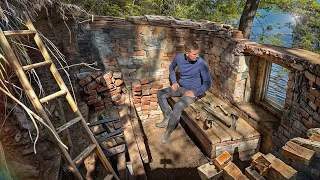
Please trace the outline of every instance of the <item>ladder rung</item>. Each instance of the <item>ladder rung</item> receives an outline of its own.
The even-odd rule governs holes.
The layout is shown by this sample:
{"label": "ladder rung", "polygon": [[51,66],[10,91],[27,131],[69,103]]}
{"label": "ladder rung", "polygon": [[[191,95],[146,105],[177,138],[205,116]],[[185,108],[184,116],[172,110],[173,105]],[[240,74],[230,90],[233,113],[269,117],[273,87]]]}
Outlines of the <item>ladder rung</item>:
{"label": "ladder rung", "polygon": [[65,124],[60,127],[56,129],[57,133],[59,133],[64,130],[76,123],[82,119],[82,117],[78,117],[76,118],[75,118]]}
{"label": "ladder rung", "polygon": [[98,125],[105,123],[112,122],[113,121],[117,121],[121,119],[118,117],[114,117],[112,118],[108,118],[94,122],[93,122],[87,125],[90,127]]}
{"label": "ladder rung", "polygon": [[96,139],[99,141],[101,141],[112,138],[112,137],[117,135],[123,132],[123,128],[119,128],[121,129],[118,129],[110,133],[109,133],[106,135]]}
{"label": "ladder rung", "polygon": [[96,145],[94,144],[92,144],[89,146],[74,159],[73,161],[77,167],[80,166],[80,165],[85,158],[96,148]]}
{"label": "ladder rung", "polygon": [[41,99],[40,100],[41,103],[44,103],[49,101],[53,99],[67,94],[67,91],[63,90],[59,90],[61,91],[56,92]]}
{"label": "ladder rung", "polygon": [[26,71],[32,69],[48,65],[51,65],[52,63],[52,61],[43,61],[45,62],[34,63],[36,64],[27,65],[22,67],[24,71],[25,70]]}
{"label": "ladder rung", "polygon": [[14,36],[29,35],[34,35],[38,32],[35,30],[11,30],[9,31],[4,31],[4,34],[7,36]]}

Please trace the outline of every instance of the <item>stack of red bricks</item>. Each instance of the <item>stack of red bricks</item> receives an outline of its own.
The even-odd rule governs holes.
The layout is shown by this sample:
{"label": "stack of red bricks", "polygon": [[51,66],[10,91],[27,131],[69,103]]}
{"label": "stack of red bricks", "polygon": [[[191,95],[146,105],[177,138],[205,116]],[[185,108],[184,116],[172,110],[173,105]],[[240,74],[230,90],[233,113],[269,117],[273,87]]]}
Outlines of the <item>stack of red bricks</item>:
{"label": "stack of red bricks", "polygon": [[[132,83],[133,98],[133,102],[137,110],[139,115],[150,115],[152,111],[153,112],[158,111],[160,112],[157,114],[161,114],[161,111],[159,111],[157,95],[158,90],[163,88],[163,83],[159,80],[155,80],[155,78],[145,77],[138,80],[134,80]],[[152,114],[156,114],[158,113],[154,113]]]}
{"label": "stack of red bricks", "polygon": [[108,71],[104,73],[100,71],[95,72],[86,74],[85,76],[80,78],[79,85],[83,87],[82,96],[81,94],[82,99],[89,105],[93,107],[95,111],[100,111],[106,108],[110,108],[116,105],[122,104],[126,99],[126,89],[123,82],[122,77],[122,72],[116,72]]}

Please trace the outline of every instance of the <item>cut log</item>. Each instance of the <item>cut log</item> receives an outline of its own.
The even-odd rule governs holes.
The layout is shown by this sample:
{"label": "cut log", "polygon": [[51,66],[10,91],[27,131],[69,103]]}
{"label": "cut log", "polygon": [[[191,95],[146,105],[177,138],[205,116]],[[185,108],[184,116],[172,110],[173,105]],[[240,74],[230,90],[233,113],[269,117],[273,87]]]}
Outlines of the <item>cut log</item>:
{"label": "cut log", "polygon": [[246,177],[250,180],[267,180],[257,172],[254,167],[250,166],[245,169],[245,173]]}
{"label": "cut log", "polygon": [[267,179],[273,179],[271,178],[278,180],[295,180],[297,175],[297,171],[291,167],[286,164],[282,161],[271,154],[270,153],[265,156],[265,157],[267,160],[271,162],[271,164],[266,176]]}
{"label": "cut log", "polygon": [[307,132],[307,136],[309,137],[313,134],[317,134],[320,135],[320,128],[311,128],[313,129],[309,129]]}
{"label": "cut log", "polygon": [[310,140],[320,142],[320,135],[318,134],[312,134],[309,138]]}
{"label": "cut log", "polygon": [[301,146],[291,141],[290,141],[286,143],[285,146],[282,147],[282,154],[287,157],[293,160],[294,161],[305,164],[307,166],[309,165],[312,158],[314,154],[314,151]]}
{"label": "cut log", "polygon": [[294,138],[290,140],[304,147],[314,151],[315,153],[320,154],[320,142],[314,141],[311,140],[298,137],[299,138]]}
{"label": "cut log", "polygon": [[220,172],[220,170],[221,170],[230,163],[231,163],[232,159],[232,157],[229,153],[225,151],[225,152],[220,155],[216,158],[215,157],[214,164]]}
{"label": "cut log", "polygon": [[199,175],[202,180],[216,180],[220,178],[221,176],[222,178],[222,172],[224,171],[217,171],[217,170],[214,165],[210,164],[211,163],[207,163],[197,168]]}
{"label": "cut log", "polygon": [[223,168],[223,176],[224,180],[248,180],[248,179],[235,164],[231,162],[227,166]]}
{"label": "cut log", "polygon": [[265,155],[262,155],[258,157],[251,162],[251,166],[257,170],[261,176],[262,176],[266,175],[268,170],[271,163],[271,162],[268,161],[264,156]]}

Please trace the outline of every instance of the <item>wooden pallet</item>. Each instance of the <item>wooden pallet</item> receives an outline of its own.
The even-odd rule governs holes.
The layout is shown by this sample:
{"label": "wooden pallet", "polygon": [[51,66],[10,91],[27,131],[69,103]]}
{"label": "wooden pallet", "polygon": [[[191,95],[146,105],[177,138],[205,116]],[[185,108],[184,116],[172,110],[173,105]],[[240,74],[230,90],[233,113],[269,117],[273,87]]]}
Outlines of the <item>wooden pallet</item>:
{"label": "wooden pallet", "polygon": [[[225,116],[222,111],[218,108],[213,107],[217,104],[222,104],[224,108],[230,113],[233,113],[237,115],[235,111],[229,107],[222,101],[209,92],[206,92],[206,96],[196,102],[185,108],[181,115],[181,119],[186,123],[189,128],[194,134],[199,142],[203,150],[208,157],[213,158],[217,157],[225,151],[232,155],[238,152],[240,160],[249,160],[251,156],[256,153],[259,149],[260,137],[260,133],[258,132],[243,119],[240,117],[236,124],[236,129],[229,128],[229,127],[207,112],[203,108],[203,106],[207,106],[216,111],[222,116],[226,119],[231,121],[231,118],[229,116]],[[212,128],[206,130],[205,126],[204,119],[209,118],[214,119]],[[169,103],[173,106],[175,102],[179,101],[179,98],[174,97],[169,99]],[[199,120],[199,112],[201,117]]]}

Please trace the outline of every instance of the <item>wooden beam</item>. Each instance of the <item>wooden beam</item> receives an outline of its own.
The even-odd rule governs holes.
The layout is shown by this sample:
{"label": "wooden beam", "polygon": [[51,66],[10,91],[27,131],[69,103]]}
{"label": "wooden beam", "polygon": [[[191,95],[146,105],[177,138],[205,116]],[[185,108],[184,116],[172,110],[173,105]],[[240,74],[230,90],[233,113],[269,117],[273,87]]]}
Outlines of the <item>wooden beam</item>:
{"label": "wooden beam", "polygon": [[216,158],[214,160],[214,164],[220,172],[225,166],[226,166],[230,163],[232,162],[232,156],[226,151],[220,155]]}
{"label": "wooden beam", "polygon": [[127,144],[129,154],[133,169],[134,175],[139,177],[142,179],[147,179],[144,167],[140,156],[139,149],[136,143],[136,141],[134,137],[134,131],[129,118],[126,104],[123,104],[119,106],[119,111],[120,119],[122,122],[124,130],[124,134],[125,140]]}
{"label": "wooden beam", "polygon": [[248,179],[235,164],[231,162],[227,166],[223,168],[223,176],[224,180],[248,180]]}
{"label": "wooden beam", "polygon": [[271,162],[268,161],[264,156],[265,155],[262,155],[258,157],[251,162],[251,166],[258,170],[259,174],[262,176],[266,175],[268,170],[271,163]]}
{"label": "wooden beam", "polygon": [[297,162],[299,162],[304,164],[307,166],[308,166],[314,154],[314,151],[307,148],[301,146],[291,141],[288,141],[282,148],[282,154],[287,157]]}
{"label": "wooden beam", "polygon": [[291,139],[291,141],[304,147],[314,151],[315,153],[320,154],[320,142],[314,141],[311,140],[298,137],[296,138]]}

